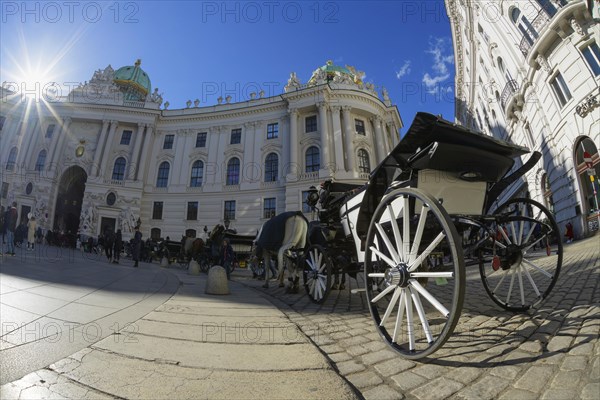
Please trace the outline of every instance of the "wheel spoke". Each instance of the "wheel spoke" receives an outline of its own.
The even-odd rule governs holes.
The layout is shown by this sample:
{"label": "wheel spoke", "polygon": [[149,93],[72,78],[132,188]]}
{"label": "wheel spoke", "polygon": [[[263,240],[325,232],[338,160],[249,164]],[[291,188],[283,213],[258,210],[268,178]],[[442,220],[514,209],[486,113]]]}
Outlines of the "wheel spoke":
{"label": "wheel spoke", "polygon": [[392,260],[382,253],[377,249],[373,246],[371,246],[371,250],[384,261],[391,267],[396,267],[397,264]]}
{"label": "wheel spoke", "polygon": [[415,289],[433,306],[447,319],[450,313],[444,305],[443,305],[416,280],[410,280],[410,285]]}
{"label": "wheel spoke", "polygon": [[371,300],[372,303],[376,303],[378,301],[391,291],[397,287],[398,286],[392,285],[389,286],[382,290],[383,291]]}
{"label": "wheel spoke", "polygon": [[432,335],[430,329],[427,318],[419,298],[419,293],[409,288],[414,303],[424,331],[427,339],[428,343],[432,343],[433,341]]}
{"label": "wheel spoke", "polygon": [[537,270],[541,273],[548,277],[548,278],[552,278],[553,276],[553,275],[544,270],[540,267],[534,264],[528,260],[524,259],[521,261],[529,265]]}
{"label": "wheel spoke", "polygon": [[438,235],[432,242],[417,259],[410,264],[407,271],[411,272],[419,266],[423,261],[433,250],[446,236],[443,231],[438,234]]}
{"label": "wheel spoke", "polygon": [[414,272],[410,273],[410,278],[453,278],[454,276],[454,272]]}
{"label": "wheel spoke", "polygon": [[369,272],[368,277],[373,278],[383,278],[385,277],[385,273],[370,273]]}
{"label": "wheel spoke", "polygon": [[529,272],[526,267],[522,264],[523,270],[531,285],[535,292],[538,297],[540,296],[540,293],[538,288]]}
{"label": "wheel spoke", "polygon": [[[501,285],[508,274],[509,273],[504,273],[506,274],[503,274],[493,291],[494,294],[500,286]],[[505,270],[500,270],[503,271]]]}
{"label": "wheel spoke", "polygon": [[401,288],[397,287],[387,308],[385,313],[380,322],[379,326],[383,326],[396,304],[401,292]]}
{"label": "wheel spoke", "polygon": [[516,233],[514,221],[511,221],[510,223],[512,236],[513,240],[513,243],[519,245]]}
{"label": "wheel spoke", "polygon": [[397,343],[398,334],[400,333],[405,307],[405,303],[406,293],[405,289],[401,288],[401,295],[399,304],[398,308],[398,312],[394,329],[392,340],[393,343]]}
{"label": "wheel spoke", "polygon": [[530,250],[533,246],[538,244],[541,241],[546,238],[547,238],[550,233],[553,233],[553,231],[550,231],[542,236],[534,242],[522,250],[525,253]]}
{"label": "wheel spoke", "polygon": [[306,262],[312,271],[316,271],[316,267],[314,266],[312,258],[308,258],[307,257]]}
{"label": "wheel spoke", "polygon": [[[523,218],[520,222],[519,232],[518,239],[518,243],[516,244],[521,245],[522,243],[524,226],[525,222],[525,218]],[[524,217],[525,217],[525,215],[526,207],[522,207],[522,211],[521,216]]]}
{"label": "wheel spoke", "polygon": [[412,303],[410,295],[406,295],[406,306],[407,326],[407,330],[409,341],[409,350],[412,351],[415,349],[415,341],[413,329],[413,310]]}
{"label": "wheel spoke", "polygon": [[376,223],[375,225],[389,252],[393,259],[396,264],[400,263],[401,260],[398,254],[394,248],[387,235],[379,223]]}
{"label": "wheel spoke", "polygon": [[498,229],[501,234],[504,238],[507,243],[508,244],[512,244],[512,243],[503,228],[504,227],[498,227]]}
{"label": "wheel spoke", "polygon": [[402,246],[403,241],[402,240],[402,236],[400,233],[397,220],[391,203],[387,206],[387,210],[389,214],[391,219],[390,223],[393,231],[397,249],[399,255],[402,260],[405,260],[404,252]]}
{"label": "wheel spoke", "polygon": [[521,298],[521,305],[525,306],[525,298],[523,282],[522,276],[521,265],[520,263],[519,266],[517,268],[517,273],[519,282],[519,286]]}
{"label": "wheel spoke", "polygon": [[410,251],[410,218],[409,211],[410,213],[409,204],[409,199],[406,195],[403,199],[403,246],[402,250],[404,254]]}
{"label": "wheel spoke", "polygon": [[316,264],[317,267],[321,266],[321,264],[323,260],[323,254],[322,252],[317,252],[316,248],[315,251],[317,253],[318,253],[318,258]]}
{"label": "wheel spoke", "polygon": [[408,259],[409,263],[413,262],[420,246],[422,237],[428,212],[429,212],[429,207],[423,203],[423,206],[421,210],[421,214],[419,220],[413,243]]}
{"label": "wheel spoke", "polygon": [[511,279],[508,292],[506,298],[506,303],[508,304],[511,302],[509,301],[511,296],[514,283],[516,268],[513,268],[512,271],[511,275]]}

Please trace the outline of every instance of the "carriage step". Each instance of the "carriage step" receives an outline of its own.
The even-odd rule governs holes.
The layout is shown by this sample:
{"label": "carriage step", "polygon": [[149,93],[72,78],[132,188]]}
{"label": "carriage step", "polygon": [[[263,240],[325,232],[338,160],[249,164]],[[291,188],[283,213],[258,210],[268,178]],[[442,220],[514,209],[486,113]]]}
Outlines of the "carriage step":
{"label": "carriage step", "polygon": [[355,289],[352,289],[351,292],[352,294],[356,294],[360,292],[366,292],[366,288],[359,288]]}

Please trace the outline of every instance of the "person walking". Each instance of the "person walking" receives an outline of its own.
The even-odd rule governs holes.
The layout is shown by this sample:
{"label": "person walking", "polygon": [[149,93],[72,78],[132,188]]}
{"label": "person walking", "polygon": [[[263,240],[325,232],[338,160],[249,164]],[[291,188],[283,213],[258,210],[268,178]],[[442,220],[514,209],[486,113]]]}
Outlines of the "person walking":
{"label": "person walking", "polygon": [[140,259],[141,248],[142,244],[142,235],[140,231],[139,230],[139,226],[136,226],[133,241],[132,257],[135,263],[134,262],[134,267],[138,268],[138,264]]}
{"label": "person walking", "polygon": [[234,260],[234,252],[232,247],[230,244],[228,239],[224,239],[223,242],[220,253],[219,265],[223,266],[225,268],[228,280],[230,280],[231,266]]}
{"label": "person walking", "polygon": [[570,243],[574,240],[574,236],[573,225],[570,223],[572,222],[568,222],[565,227],[566,231],[565,233],[566,243]]}
{"label": "person walking", "polygon": [[118,229],[115,235],[113,253],[113,263],[118,264],[119,264],[120,256],[123,246],[122,236],[122,232],[121,229]]}
{"label": "person walking", "polygon": [[6,250],[7,255],[16,256],[14,247],[15,233],[17,227],[17,223],[18,215],[16,207],[17,207],[17,203],[13,202],[6,212],[5,216],[6,232],[7,252]]}
{"label": "person walking", "polygon": [[27,226],[27,250],[31,250],[32,251],[34,250],[35,242],[36,229],[37,225],[36,220],[34,216],[32,216],[29,220]]}

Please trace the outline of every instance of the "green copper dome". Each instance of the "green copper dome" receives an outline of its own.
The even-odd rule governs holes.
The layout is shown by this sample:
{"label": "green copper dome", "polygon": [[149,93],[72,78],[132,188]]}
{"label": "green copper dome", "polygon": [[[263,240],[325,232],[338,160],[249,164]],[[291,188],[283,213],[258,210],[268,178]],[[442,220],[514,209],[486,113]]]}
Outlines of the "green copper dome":
{"label": "green copper dome", "polygon": [[332,64],[334,61],[328,60],[325,65],[318,68],[314,71],[309,81],[310,82],[314,82],[321,77],[325,77],[328,81],[333,79],[336,76],[346,76],[356,83],[361,83],[362,73],[358,72],[352,67],[348,66],[344,67]]}
{"label": "green copper dome", "polygon": [[115,71],[114,78],[114,82],[120,89],[126,93],[128,100],[145,100],[146,96],[151,92],[151,84],[150,79],[146,72],[140,68],[141,60],[138,59],[134,65],[135,66],[124,66]]}

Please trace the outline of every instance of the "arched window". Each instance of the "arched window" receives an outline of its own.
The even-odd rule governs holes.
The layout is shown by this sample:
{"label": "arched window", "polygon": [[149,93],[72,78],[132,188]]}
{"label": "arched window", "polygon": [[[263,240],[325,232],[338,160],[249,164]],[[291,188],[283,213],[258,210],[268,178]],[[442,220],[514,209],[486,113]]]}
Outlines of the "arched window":
{"label": "arched window", "polygon": [[165,161],[160,164],[158,171],[156,186],[157,187],[167,187],[168,185],[169,174],[170,168],[170,164],[166,161]]}
{"label": "arched window", "polygon": [[17,147],[13,147],[10,151],[6,165],[6,170],[11,171],[13,171],[15,166],[18,153],[18,151]]}
{"label": "arched window", "polygon": [[278,155],[275,153],[271,153],[266,156],[265,162],[265,169],[264,182],[272,182],[277,181],[278,177]]}
{"label": "arched window", "polygon": [[511,12],[511,19],[512,21],[522,33],[524,37],[530,45],[533,45],[534,41],[538,37],[538,33],[526,17],[518,7],[514,7]]}
{"label": "arched window", "polygon": [[235,157],[230,159],[227,165],[227,170],[226,185],[235,185],[239,184],[240,170],[240,160]]}
{"label": "arched window", "polygon": [[124,178],[126,163],[126,162],[125,158],[121,157],[120,157],[115,160],[112,177],[112,180],[115,180],[122,181]]}
{"label": "arched window", "polygon": [[319,150],[316,146],[312,146],[307,149],[305,156],[305,172],[308,173],[313,172],[317,172],[320,168],[320,154]]}
{"label": "arched window", "polygon": [[359,171],[362,173],[370,173],[371,170],[369,156],[366,150],[362,149],[358,150]]}
{"label": "arched window", "polygon": [[161,236],[161,229],[157,228],[152,228],[150,232],[150,236],[151,240],[156,241],[160,240]]}
{"label": "arched window", "polygon": [[41,150],[38,156],[35,166],[35,171],[43,171],[45,164],[47,154],[46,150]]}
{"label": "arched window", "polygon": [[193,163],[192,167],[190,183],[190,187],[198,187],[202,186],[204,163],[200,160],[198,160]]}

